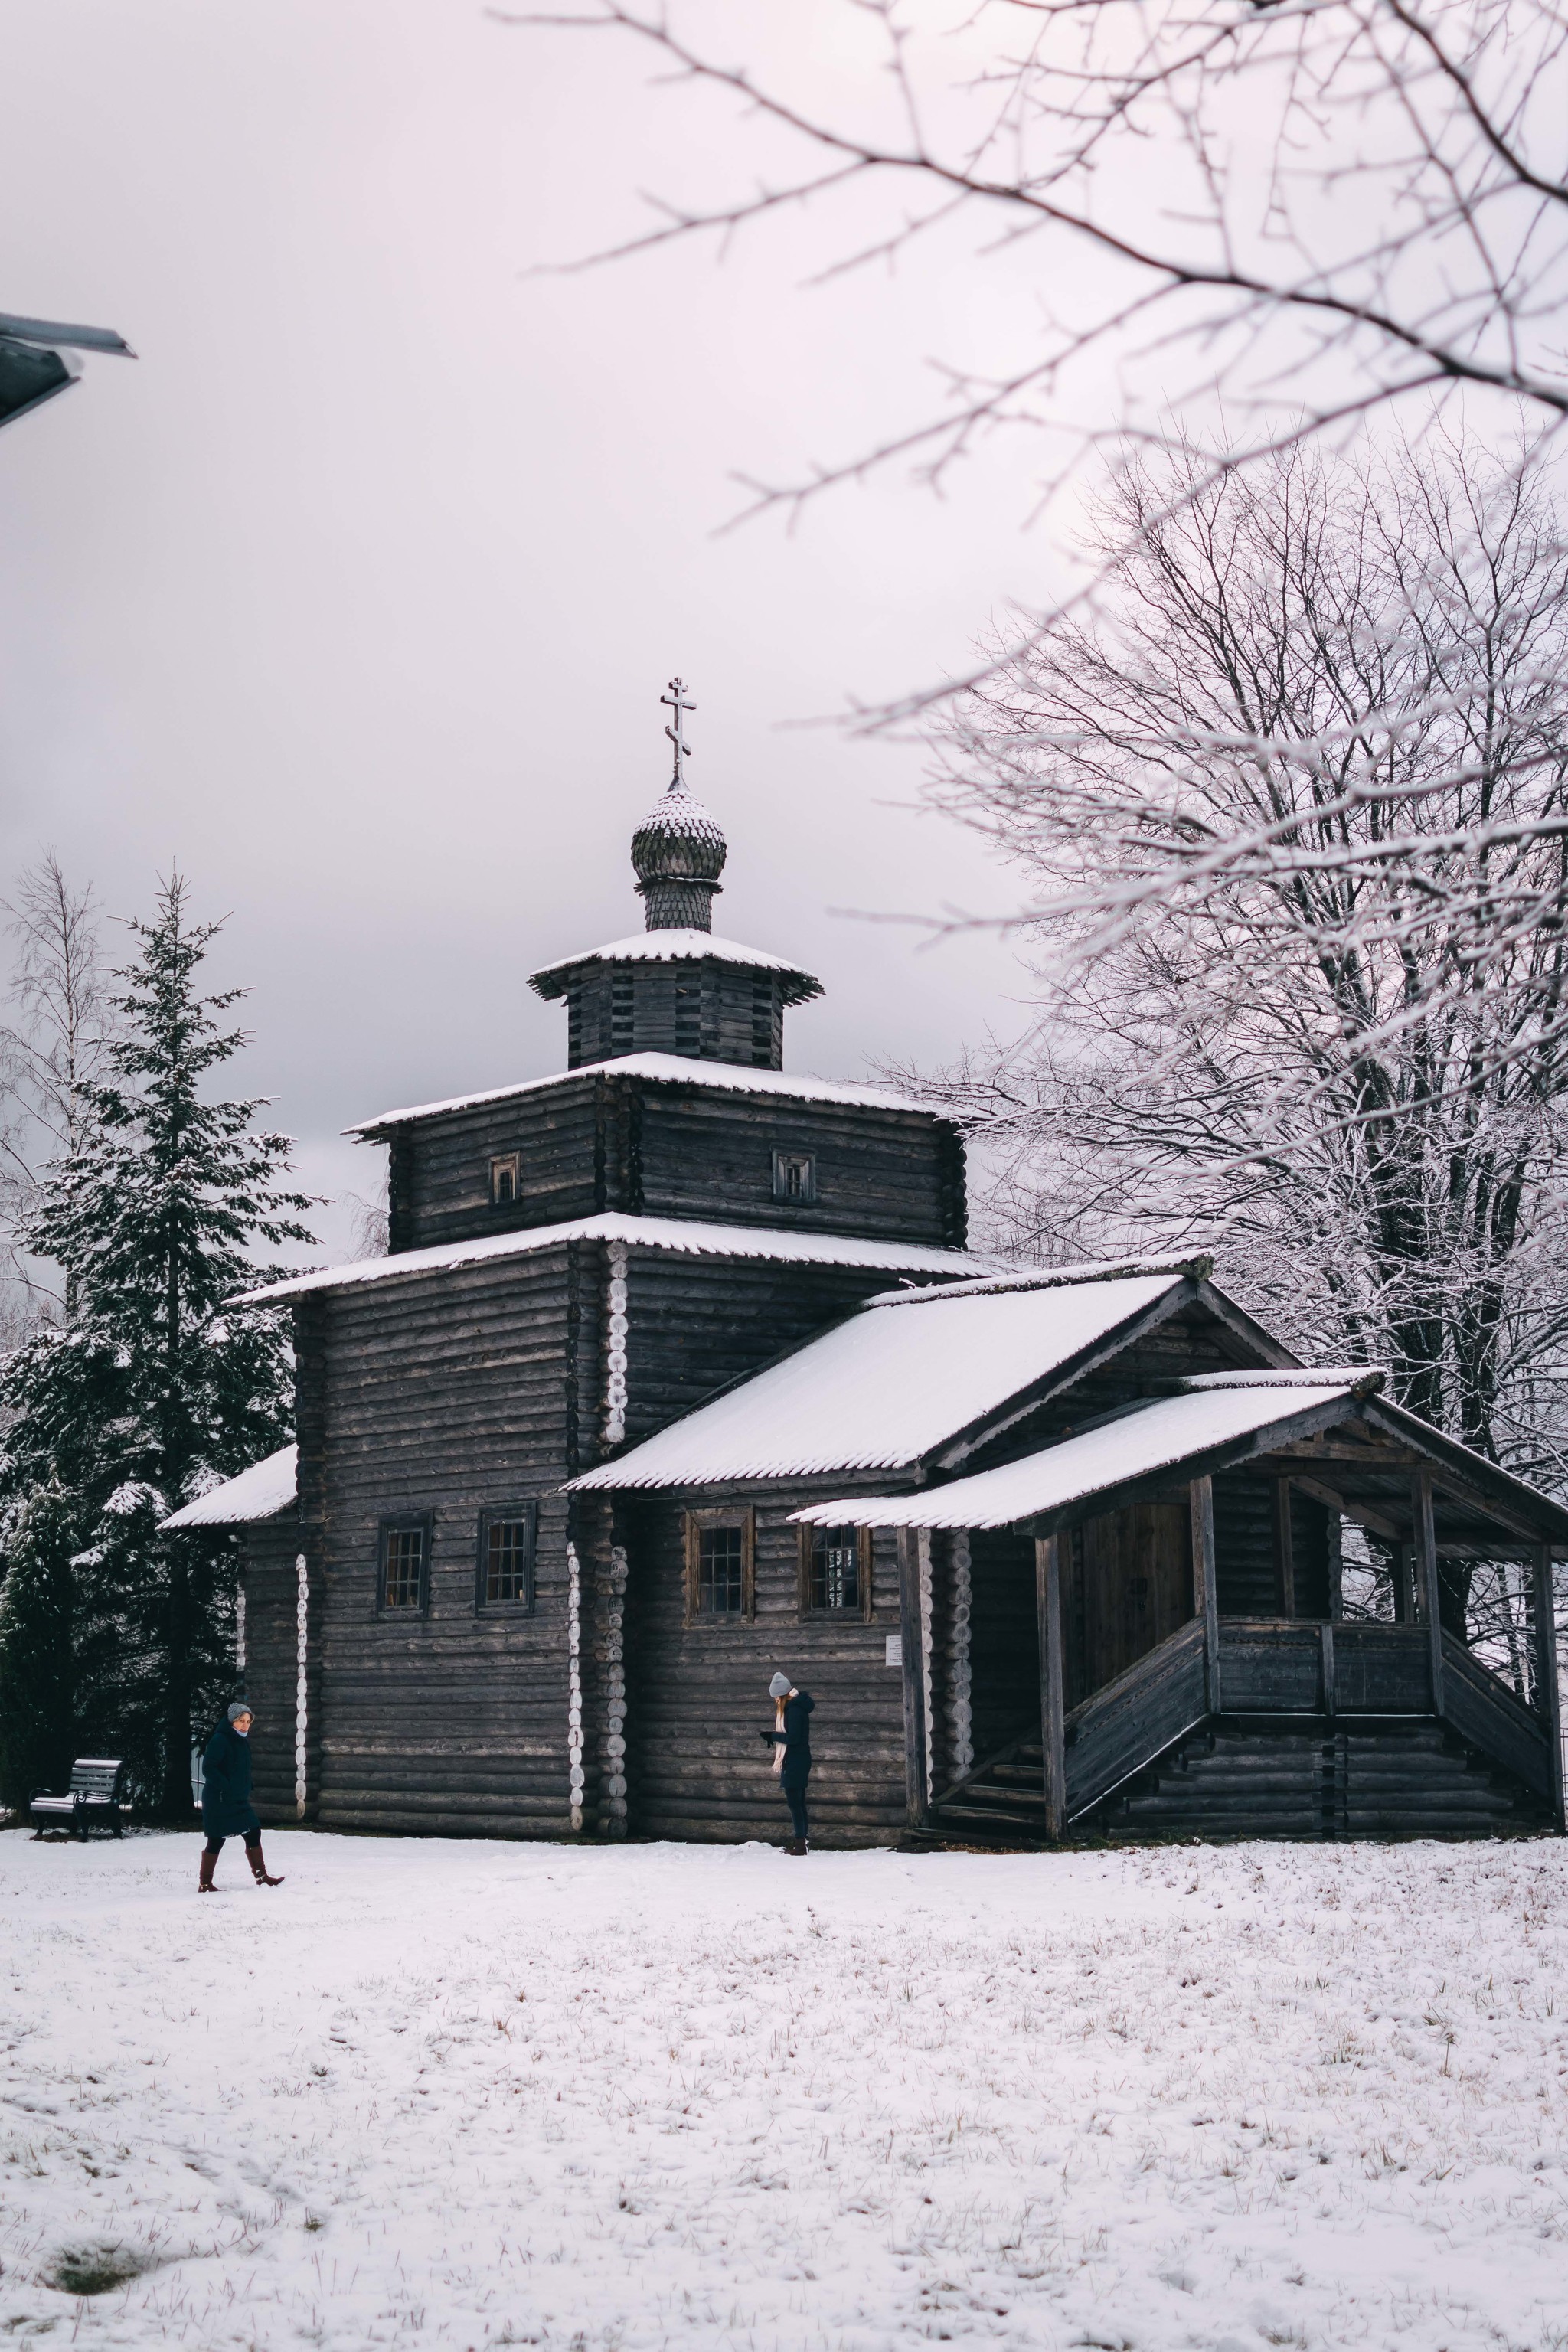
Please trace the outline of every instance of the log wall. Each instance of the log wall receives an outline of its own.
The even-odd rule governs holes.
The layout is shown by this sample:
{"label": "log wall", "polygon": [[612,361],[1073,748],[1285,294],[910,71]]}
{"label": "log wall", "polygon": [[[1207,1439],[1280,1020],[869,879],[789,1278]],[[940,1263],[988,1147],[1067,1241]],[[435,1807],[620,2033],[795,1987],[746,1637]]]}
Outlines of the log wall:
{"label": "log wall", "polygon": [[[298,1559],[303,1540],[297,1513],[247,1527],[242,1579],[246,1616],[246,1663],[242,1688],[256,1710],[250,1738],[253,1772],[253,1801],[263,1823],[290,1823],[300,1818],[296,1800],[299,1677]],[[320,1781],[320,1655],[321,1593],[314,1586],[308,1592],[306,1684],[306,1817],[310,1815]]]}

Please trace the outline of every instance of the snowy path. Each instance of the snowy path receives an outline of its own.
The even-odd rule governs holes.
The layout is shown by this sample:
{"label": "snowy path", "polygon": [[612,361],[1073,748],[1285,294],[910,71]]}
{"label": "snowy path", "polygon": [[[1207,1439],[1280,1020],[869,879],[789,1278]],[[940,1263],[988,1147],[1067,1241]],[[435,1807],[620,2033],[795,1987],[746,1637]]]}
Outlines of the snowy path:
{"label": "snowy path", "polygon": [[[1538,2352],[1568,2345],[1568,1849],[1557,1844],[1173,1851],[1061,1858],[825,1854],[799,1863],[759,1848],[605,1850],[268,1836],[283,1889],[253,1890],[233,1847],[220,1864],[221,1900],[196,1901],[195,1836],[68,1848],[0,1837],[0,2339],[99,2346],[543,2346],[576,2352],[677,2346],[853,2352],[939,2341],[1258,2352],[1267,2345]],[[89,2299],[46,2282],[116,2244],[151,2266]]]}

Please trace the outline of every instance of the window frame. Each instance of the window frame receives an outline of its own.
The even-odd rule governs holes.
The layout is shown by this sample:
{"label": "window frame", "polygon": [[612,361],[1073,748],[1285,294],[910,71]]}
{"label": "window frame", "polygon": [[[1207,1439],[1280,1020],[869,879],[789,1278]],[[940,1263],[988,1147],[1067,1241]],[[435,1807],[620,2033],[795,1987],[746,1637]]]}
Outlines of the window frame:
{"label": "window frame", "polygon": [[[514,1150],[509,1153],[491,1154],[489,1160],[489,1203],[492,1208],[517,1206],[521,1192],[521,1150]],[[510,1197],[503,1198],[499,1190],[499,1178],[503,1171],[510,1175],[511,1186]]]}
{"label": "window frame", "polygon": [[812,1602],[812,1557],[815,1536],[830,1531],[804,1524],[798,1528],[798,1567],[797,1612],[800,1622],[874,1622],[873,1582],[873,1531],[868,1526],[856,1528],[858,1553],[859,1601],[854,1608],[816,1608]]}
{"label": "window frame", "polygon": [[[685,1570],[685,1623],[688,1628],[754,1623],[755,1618],[755,1511],[749,1506],[724,1507],[686,1508],[683,1520]],[[740,1528],[742,1538],[742,1606],[739,1612],[704,1612],[700,1610],[700,1540],[703,1530],[721,1528]]]}
{"label": "window frame", "polygon": [[[384,1517],[378,1521],[375,1557],[375,1615],[392,1622],[424,1622],[429,1615],[434,1523],[431,1512],[406,1512]],[[418,1599],[416,1604],[388,1603],[386,1597],[389,1538],[395,1534],[417,1531],[422,1537]]]}
{"label": "window frame", "polygon": [[[475,1561],[474,1609],[478,1616],[532,1616],[536,1607],[536,1570],[539,1506],[534,1497],[482,1508],[478,1518]],[[520,1520],[526,1524],[527,1532],[523,1570],[524,1594],[510,1600],[491,1600],[487,1596],[489,1532],[495,1523]]]}
{"label": "window frame", "polygon": [[[795,1150],[776,1147],[772,1150],[773,1196],[775,1202],[789,1207],[815,1206],[817,1202],[816,1154],[815,1150]],[[791,1193],[786,1187],[785,1171],[790,1164],[800,1164],[805,1171],[804,1187],[799,1192]]]}

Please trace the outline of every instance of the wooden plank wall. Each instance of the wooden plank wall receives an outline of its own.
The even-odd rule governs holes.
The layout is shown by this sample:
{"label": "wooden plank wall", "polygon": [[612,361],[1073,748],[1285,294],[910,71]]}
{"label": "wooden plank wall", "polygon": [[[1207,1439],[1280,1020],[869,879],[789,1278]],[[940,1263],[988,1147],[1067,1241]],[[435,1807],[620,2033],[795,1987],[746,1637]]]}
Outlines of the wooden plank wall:
{"label": "wooden plank wall", "polygon": [[[520,1835],[568,1829],[566,1501],[556,1490],[569,1471],[575,1382],[569,1379],[568,1329],[579,1354],[595,1345],[597,1283],[584,1280],[576,1251],[560,1247],[530,1258],[319,1295],[299,1319],[301,1498],[312,1575],[323,1574],[321,1821],[330,1826]],[[540,1503],[535,1614],[476,1614],[474,1577],[479,1509],[532,1496]],[[421,1620],[376,1613],[376,1549],[379,1520],[402,1512],[429,1512],[433,1524],[429,1614]]]}
{"label": "wooden plank wall", "polygon": [[[662,1084],[608,1075],[585,1077],[388,1130],[391,1247],[395,1252],[540,1226],[612,1211],[906,1240],[930,1246],[963,1247],[965,1234],[965,1181],[963,1140],[948,1124],[931,1118]],[[813,1155],[819,1195],[814,1203],[783,1203],[773,1198],[773,1150]],[[516,1151],[520,1156],[519,1198],[500,1205],[490,1202],[490,1161]]]}
{"label": "wooden plank wall", "polygon": [[782,981],[777,974],[708,962],[647,962],[589,967],[568,989],[568,1062],[574,1067],[633,1053],[657,1052],[763,1068],[781,1068],[783,1057]]}
{"label": "wooden plank wall", "polygon": [[[814,1839],[826,1844],[892,1843],[905,1827],[902,1669],[887,1659],[888,1637],[900,1629],[894,1538],[879,1534],[874,1542],[871,1620],[801,1618],[798,1601],[798,1537],[786,1514],[810,1501],[849,1490],[842,1478],[830,1486],[793,1481],[790,1487],[703,1488],[686,1497],[621,1498],[616,1515],[630,1568],[626,1639],[630,1833],[721,1843],[787,1837],[789,1818],[759,1734],[773,1722],[767,1681],[779,1669],[813,1694],[811,1810]],[[752,1503],[756,1507],[755,1621],[686,1623],[683,1510],[687,1501],[704,1508]]]}

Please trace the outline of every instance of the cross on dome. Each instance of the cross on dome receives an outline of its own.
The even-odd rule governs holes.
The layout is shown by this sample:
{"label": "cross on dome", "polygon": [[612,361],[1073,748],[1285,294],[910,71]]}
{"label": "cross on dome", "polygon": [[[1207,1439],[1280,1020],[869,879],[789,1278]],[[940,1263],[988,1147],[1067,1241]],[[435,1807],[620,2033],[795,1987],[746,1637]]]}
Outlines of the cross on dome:
{"label": "cross on dome", "polygon": [[683,719],[687,712],[695,710],[697,706],[686,698],[683,680],[677,676],[668,682],[669,689],[660,698],[661,705],[672,708],[675,722],[673,726],[666,725],[665,731],[674,748],[674,762],[671,789],[684,790],[683,759],[690,756],[690,747],[683,740]]}

